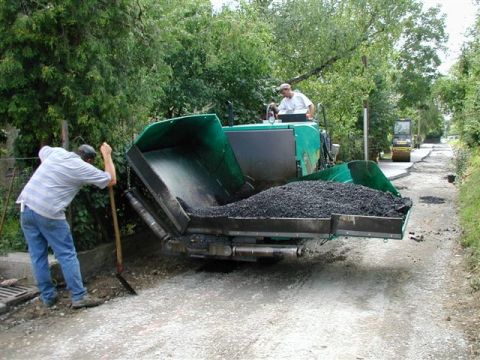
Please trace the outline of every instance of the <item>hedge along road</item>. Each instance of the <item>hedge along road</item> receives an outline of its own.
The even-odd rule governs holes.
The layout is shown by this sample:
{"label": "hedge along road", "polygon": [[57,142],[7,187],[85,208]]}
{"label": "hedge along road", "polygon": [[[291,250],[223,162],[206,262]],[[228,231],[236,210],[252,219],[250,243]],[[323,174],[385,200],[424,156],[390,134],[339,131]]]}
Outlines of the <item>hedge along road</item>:
{"label": "hedge along road", "polygon": [[[452,154],[448,147],[439,145],[424,162],[418,163],[410,175],[395,182],[404,196],[412,198],[414,205],[408,231],[415,233],[416,242],[407,236],[403,241],[351,238],[342,238],[322,246],[311,243],[307,256],[295,262],[281,262],[270,266],[245,263],[213,272],[202,263],[183,273],[165,280],[133,297],[118,298],[97,308],[81,311],[69,318],[34,320],[4,331],[0,337],[1,358],[122,359],[155,358],[204,359],[220,358],[229,359],[310,359],[314,358],[329,359],[468,359],[472,350],[455,314],[456,298],[469,290],[462,280],[462,257],[456,256],[458,232],[455,200],[457,195],[455,187],[445,180]],[[435,196],[445,198],[445,203],[429,204],[419,201],[420,196]]]}

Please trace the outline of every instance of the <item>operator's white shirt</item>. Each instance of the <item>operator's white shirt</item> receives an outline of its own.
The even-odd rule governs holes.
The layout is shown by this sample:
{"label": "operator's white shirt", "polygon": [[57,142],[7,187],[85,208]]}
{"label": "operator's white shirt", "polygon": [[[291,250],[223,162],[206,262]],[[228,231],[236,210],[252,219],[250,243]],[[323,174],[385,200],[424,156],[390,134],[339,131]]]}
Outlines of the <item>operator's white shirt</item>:
{"label": "operator's white shirt", "polygon": [[305,95],[299,92],[295,91],[292,98],[284,97],[280,103],[278,109],[285,112],[289,113],[294,112],[298,110],[306,110],[313,103]]}

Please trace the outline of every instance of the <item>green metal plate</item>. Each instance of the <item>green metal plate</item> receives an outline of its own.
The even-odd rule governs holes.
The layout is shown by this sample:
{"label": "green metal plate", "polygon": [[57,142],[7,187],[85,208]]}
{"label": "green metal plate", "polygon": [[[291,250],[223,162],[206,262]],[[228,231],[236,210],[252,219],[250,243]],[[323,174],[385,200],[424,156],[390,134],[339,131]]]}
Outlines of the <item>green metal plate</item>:
{"label": "green metal plate", "polygon": [[[179,153],[186,154],[193,160],[183,162],[191,169],[185,169],[184,176],[197,177],[197,170],[206,171],[227,193],[235,193],[244,183],[244,177],[228,140],[223,130],[219,119],[214,113],[205,115],[195,115],[157,122],[148,126],[134,143],[142,153],[148,153],[155,151],[159,154],[166,149],[180,149]],[[192,161],[200,162],[201,166],[190,166]],[[159,173],[162,164],[157,164],[155,172]],[[198,177],[204,179],[203,172]]]}
{"label": "green metal plate", "polygon": [[383,173],[376,163],[372,161],[361,161],[359,160],[335,166],[291,181],[320,180],[347,183],[352,183],[387,192],[389,192],[397,196],[401,196],[397,189],[393,185]]}

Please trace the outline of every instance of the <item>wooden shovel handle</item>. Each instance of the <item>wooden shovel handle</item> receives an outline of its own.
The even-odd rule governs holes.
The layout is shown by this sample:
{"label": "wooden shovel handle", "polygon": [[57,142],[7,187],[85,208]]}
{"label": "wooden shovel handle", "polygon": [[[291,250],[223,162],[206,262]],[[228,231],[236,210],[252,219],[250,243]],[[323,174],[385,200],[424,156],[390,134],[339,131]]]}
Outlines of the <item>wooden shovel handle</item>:
{"label": "wooden shovel handle", "polygon": [[118,223],[117,212],[115,201],[115,197],[114,193],[113,186],[109,186],[109,194],[111,207],[115,238],[116,253],[117,267],[117,272],[120,273],[123,271],[123,259],[121,241],[120,232]]}

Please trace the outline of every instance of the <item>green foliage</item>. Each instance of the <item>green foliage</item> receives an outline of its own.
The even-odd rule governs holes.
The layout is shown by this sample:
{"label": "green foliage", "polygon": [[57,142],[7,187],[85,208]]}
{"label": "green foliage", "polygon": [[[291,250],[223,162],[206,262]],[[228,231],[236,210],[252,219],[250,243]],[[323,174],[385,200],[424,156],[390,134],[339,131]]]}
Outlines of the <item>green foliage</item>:
{"label": "green foliage", "polygon": [[[472,248],[473,255],[472,260],[473,267],[479,272],[480,268],[480,241],[478,236],[480,229],[478,218],[480,211],[480,155],[479,151],[480,139],[480,33],[480,14],[477,14],[476,23],[471,32],[471,39],[463,47],[462,53],[458,61],[449,75],[440,79],[435,85],[435,94],[441,102],[443,110],[451,116],[451,123],[449,127],[451,134],[460,134],[462,146],[456,146],[456,171],[461,180],[460,191],[460,218],[463,229],[463,243]],[[480,289],[480,275],[472,280],[472,285],[475,290]]]}
{"label": "green foliage", "polygon": [[473,251],[472,264],[477,270],[480,270],[480,239],[478,235],[480,231],[480,223],[478,220],[478,215],[480,212],[480,155],[477,149],[472,155],[468,170],[467,170],[460,188],[460,219],[463,230],[463,243],[467,246],[471,247]]}
{"label": "green foliage", "polygon": [[[371,92],[369,98],[370,99],[369,106],[371,110],[369,117],[369,131],[371,152],[369,158],[373,159],[377,158],[382,151],[388,152],[391,144],[391,139],[387,136],[392,130],[395,121],[398,117],[394,100],[391,96],[388,80],[381,73],[377,73],[375,77],[375,87]],[[363,118],[359,118],[359,125],[363,122]]]}
{"label": "green foliage", "polygon": [[364,45],[373,46],[380,43],[391,47],[402,31],[402,25],[398,20],[408,12],[414,1],[404,0],[394,2],[385,0],[341,1],[330,1],[302,0],[300,1],[286,1],[278,3],[273,9],[272,13],[275,35],[275,43],[280,54],[278,71],[285,79],[295,83],[311,77],[320,76],[339,60],[348,59],[356,57],[359,62],[359,51],[365,51]]}
{"label": "green foliage", "polygon": [[417,3],[404,21],[405,30],[402,34],[401,41],[402,45],[398,52],[396,60],[396,71],[393,76],[396,91],[400,97],[398,104],[401,117],[408,117],[412,118],[415,131],[421,140],[427,137],[439,137],[443,134],[444,120],[438,103],[435,99],[435,83],[439,77],[438,68],[440,61],[438,53],[443,50],[447,37],[445,30],[445,15],[440,13],[440,9],[436,7],[430,8],[423,11],[421,5]]}
{"label": "green foliage", "polygon": [[226,101],[232,100],[241,121],[255,121],[267,98],[267,94],[272,90],[267,87],[269,75],[272,71],[269,53],[270,33],[254,8],[245,6],[235,11],[227,9],[213,15],[209,1],[190,1],[176,12],[178,32],[176,39],[179,45],[166,55],[165,61],[170,65],[172,72],[165,89],[166,96],[156,107],[156,116],[169,118],[191,113],[206,112],[214,112],[224,119]]}
{"label": "green foliage", "polygon": [[5,219],[0,237],[0,254],[10,251],[26,251],[26,245],[20,225],[19,213],[14,204],[15,196],[20,192],[20,183],[17,178],[13,185],[11,194],[8,205],[6,206],[7,195],[8,189],[3,187],[0,191],[0,214],[2,215],[6,208]]}
{"label": "green foliage", "polygon": [[420,133],[424,134],[428,137],[435,137],[440,138],[443,134],[443,115],[440,110],[438,104],[432,99],[428,99],[430,100],[417,110],[417,114],[418,112],[417,121],[419,122],[418,126],[420,127]]}
{"label": "green foliage", "polygon": [[125,131],[126,123],[132,116],[146,117],[152,102],[157,96],[149,83],[166,78],[163,64],[157,54],[159,48],[155,46],[158,41],[143,37],[140,9],[135,6],[133,2],[124,0],[111,3],[92,1],[20,2],[8,0],[0,2],[0,30],[2,34],[0,41],[0,79],[0,119],[20,129],[19,139],[16,144],[20,155],[34,155],[40,144],[60,144],[60,125],[62,120],[69,121],[73,136],[98,145],[104,139],[118,138],[121,132]]}
{"label": "green foliage", "polygon": [[454,145],[455,172],[459,179],[463,179],[467,173],[468,169],[470,165],[471,153],[470,149],[469,149],[461,143],[458,143]]}
{"label": "green foliage", "polygon": [[462,139],[468,146],[475,147],[480,144],[480,49],[480,15],[477,15],[476,23],[471,33],[471,40],[464,45],[462,53],[459,60],[450,75],[439,80],[436,86],[435,91],[442,103],[444,110],[450,114],[452,118],[453,128],[460,133]]}
{"label": "green foliage", "polygon": [[6,220],[2,231],[2,235],[0,241],[0,254],[10,251],[26,251],[27,247],[20,226],[19,222],[18,213],[14,215],[10,215]]}
{"label": "green foliage", "polygon": [[[98,146],[104,141],[108,141],[117,151],[122,150],[127,140],[131,138],[135,125],[141,128],[146,123],[152,105],[164,92],[158,85],[167,79],[170,70],[159,55],[166,47],[162,42],[168,38],[160,30],[159,25],[168,26],[162,18],[153,23],[144,18],[151,3],[122,0],[114,2],[82,1],[51,1],[20,2],[7,0],[0,3],[0,121],[18,128],[20,132],[15,144],[17,155],[36,156],[39,148],[45,144],[60,146],[60,125],[63,120],[69,121],[72,148],[84,142]],[[101,231],[99,221],[107,224],[111,223],[106,206],[106,194],[100,194],[97,190],[87,189],[74,201],[71,212],[74,235],[78,235],[80,249],[89,247],[100,240],[99,234],[107,236],[108,231]],[[124,167],[119,166],[119,177],[123,179]],[[91,213],[92,208],[100,213],[95,219]]]}
{"label": "green foliage", "polygon": [[399,103],[399,108],[404,109],[410,107],[417,108],[421,108],[425,103],[429,102],[432,91],[432,87],[438,76],[438,67],[440,63],[438,52],[444,49],[444,44],[448,38],[445,32],[445,15],[442,15],[438,7],[428,9],[424,12],[421,11],[421,6],[417,5],[409,15],[405,21],[405,30],[402,35],[402,42],[403,44],[398,53],[396,80],[397,90],[401,96]]}

